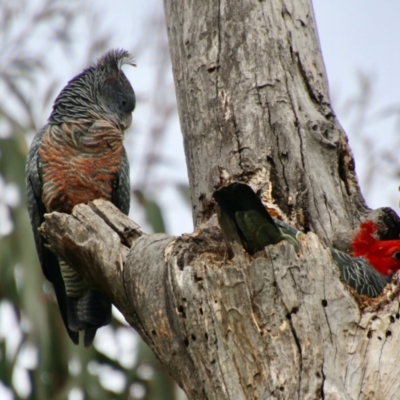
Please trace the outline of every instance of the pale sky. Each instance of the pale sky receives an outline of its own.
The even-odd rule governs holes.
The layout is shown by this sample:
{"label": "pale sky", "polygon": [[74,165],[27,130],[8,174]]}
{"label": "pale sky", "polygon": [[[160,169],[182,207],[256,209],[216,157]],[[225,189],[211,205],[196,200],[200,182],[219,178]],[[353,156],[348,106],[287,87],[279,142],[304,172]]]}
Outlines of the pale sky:
{"label": "pale sky", "polygon": [[340,122],[349,137],[356,163],[357,170],[367,204],[372,208],[391,206],[398,214],[400,196],[398,190],[400,180],[392,179],[385,168],[379,169],[379,178],[370,190],[367,192],[362,177],[370,161],[353,135],[354,127],[351,119],[346,114],[346,107],[340,107],[344,100],[355,94],[357,90],[357,73],[362,72],[373,78],[375,88],[367,132],[371,139],[374,146],[387,150],[394,146],[396,137],[400,135],[399,128],[394,126],[394,117],[383,121],[374,111],[380,110],[389,105],[400,105],[400,76],[398,68],[400,61],[400,26],[399,22],[400,10],[400,2],[388,0],[377,1],[373,0],[315,0],[313,3],[323,55],[329,81],[329,85],[337,115]]}

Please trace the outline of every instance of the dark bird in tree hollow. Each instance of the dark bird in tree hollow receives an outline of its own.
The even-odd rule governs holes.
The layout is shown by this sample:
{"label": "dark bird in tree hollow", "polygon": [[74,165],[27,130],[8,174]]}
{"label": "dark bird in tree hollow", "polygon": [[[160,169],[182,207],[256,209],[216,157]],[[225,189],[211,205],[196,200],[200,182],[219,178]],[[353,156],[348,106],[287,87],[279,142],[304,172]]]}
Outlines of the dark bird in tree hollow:
{"label": "dark bird in tree hollow", "polygon": [[111,303],[73,268],[57,257],[46,248],[44,239],[37,230],[44,221],[44,213],[56,212],[70,213],[75,205],[92,201],[100,198],[110,201],[125,214],[129,213],[130,199],[129,166],[126,152],[123,145],[124,132],[131,124],[133,111],[135,107],[135,96],[132,86],[121,69],[123,64],[133,64],[128,52],[124,50],[111,50],[99,59],[95,65],[86,69],[68,83],[55,100],[48,122],[35,136],[29,151],[26,167],[27,204],[38,254],[45,277],[53,284],[59,308],[67,331],[74,344],[79,344],[79,331],[84,331],[84,346],[90,346],[98,328],[111,322]]}
{"label": "dark bird in tree hollow", "polygon": [[[298,252],[298,240],[304,233],[283,222],[270,216],[267,210],[250,186],[242,183],[233,183],[215,191],[213,195],[219,207],[218,216],[222,230],[228,242],[234,240],[239,241],[251,255],[262,250],[266,246],[285,241],[291,243]],[[358,294],[370,297],[377,297],[391,280],[393,274],[400,269],[400,240],[378,240],[375,236],[379,228],[370,220],[362,223],[351,244],[354,257],[348,254],[331,247],[329,249],[334,260],[339,269],[342,282],[356,290]]]}

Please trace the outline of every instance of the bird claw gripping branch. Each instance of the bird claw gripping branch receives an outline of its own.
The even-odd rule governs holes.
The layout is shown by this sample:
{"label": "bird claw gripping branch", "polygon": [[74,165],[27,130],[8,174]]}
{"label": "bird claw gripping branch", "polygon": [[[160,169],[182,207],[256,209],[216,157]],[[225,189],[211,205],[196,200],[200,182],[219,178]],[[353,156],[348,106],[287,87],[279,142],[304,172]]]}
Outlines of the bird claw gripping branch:
{"label": "bird claw gripping branch", "polygon": [[[303,233],[278,219],[272,218],[258,197],[248,185],[240,183],[234,183],[216,190],[213,195],[219,207],[218,214],[221,226],[225,220],[231,221],[229,226],[236,232],[228,234],[243,245],[250,254],[260,251],[266,246],[284,241],[291,243],[298,251],[298,239]],[[342,282],[356,290],[358,294],[370,297],[376,297],[380,295],[386,285],[390,282],[393,273],[400,269],[400,240],[376,240],[375,235],[378,227],[372,222],[368,221],[360,225],[360,229],[352,241],[352,246],[354,257],[333,248],[329,249],[334,260],[339,269]]]}
{"label": "bird claw gripping branch", "polygon": [[126,152],[123,145],[124,131],[130,126],[135,105],[135,95],[130,83],[121,69],[123,64],[132,64],[129,53],[124,50],[111,50],[99,59],[95,65],[88,68],[68,82],[55,101],[48,122],[35,136],[29,151],[26,167],[27,204],[38,254],[45,277],[53,284],[59,308],[67,331],[74,344],[79,344],[79,331],[84,331],[84,345],[89,346],[93,341],[97,328],[109,323],[111,318],[111,303],[74,269],[62,260],[57,258],[45,245],[44,239],[37,230],[44,221],[44,214],[55,211],[69,213],[76,204],[88,202],[100,198],[110,201],[124,213],[128,215],[130,203],[129,165]]}

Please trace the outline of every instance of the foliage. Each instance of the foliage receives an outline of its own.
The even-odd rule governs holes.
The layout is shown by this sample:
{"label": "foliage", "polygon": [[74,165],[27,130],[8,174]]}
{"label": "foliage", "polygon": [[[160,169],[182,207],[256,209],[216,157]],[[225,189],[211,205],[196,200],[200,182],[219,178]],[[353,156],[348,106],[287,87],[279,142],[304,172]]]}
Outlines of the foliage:
{"label": "foliage", "polygon": [[376,85],[377,77],[360,71],[355,76],[357,83],[357,92],[345,98],[337,98],[340,96],[333,96],[334,108],[349,137],[349,142],[355,157],[357,173],[361,188],[369,206],[373,208],[385,206],[389,206],[398,212],[399,198],[397,190],[400,173],[400,162],[396,152],[400,142],[398,133],[400,126],[400,110],[398,104],[382,105],[378,98]]}

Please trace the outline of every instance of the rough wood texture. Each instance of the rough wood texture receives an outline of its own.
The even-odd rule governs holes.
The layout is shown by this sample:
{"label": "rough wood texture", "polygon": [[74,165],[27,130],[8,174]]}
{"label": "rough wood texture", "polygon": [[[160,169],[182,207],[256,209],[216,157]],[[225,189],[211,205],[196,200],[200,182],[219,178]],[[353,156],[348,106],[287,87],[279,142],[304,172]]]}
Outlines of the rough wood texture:
{"label": "rough wood texture", "polygon": [[190,399],[357,399],[396,400],[400,391],[400,346],[399,298],[395,285],[390,286],[380,300],[370,303],[362,313],[352,294],[338,281],[338,272],[328,252],[312,232],[301,243],[300,253],[296,256],[292,246],[285,244],[269,247],[254,258],[235,250],[236,257],[229,261],[219,228],[214,226],[215,218],[192,235],[172,238],[162,234],[143,235],[135,224],[109,203],[99,200],[93,204],[76,206],[71,216],[57,213],[48,214],[42,231],[54,251],[79,269],[87,278],[98,285],[137,330],[184,389]]}
{"label": "rough wood texture", "polygon": [[332,238],[334,229],[348,230],[355,227],[366,210],[357,182],[352,155],[345,136],[331,108],[323,62],[321,56],[311,3],[307,0],[231,1],[220,0],[184,1],[164,0],[171,55],[194,210],[195,226],[207,220],[213,211],[210,201],[211,192],[221,184],[222,169],[237,181],[250,182],[256,190],[262,188],[268,198],[277,203],[300,229],[312,230],[324,239]]}

